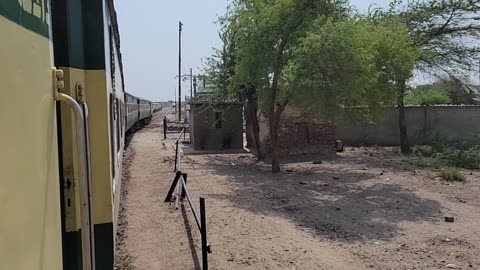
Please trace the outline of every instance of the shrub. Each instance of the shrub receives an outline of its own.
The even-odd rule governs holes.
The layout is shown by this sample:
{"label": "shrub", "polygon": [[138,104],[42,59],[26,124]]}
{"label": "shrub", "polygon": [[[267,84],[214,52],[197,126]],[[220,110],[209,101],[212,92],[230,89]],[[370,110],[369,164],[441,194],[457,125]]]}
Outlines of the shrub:
{"label": "shrub", "polygon": [[412,154],[416,156],[427,157],[431,157],[434,153],[432,146],[426,145],[416,145],[412,147]]}
{"label": "shrub", "polygon": [[480,166],[480,139],[476,138],[469,141],[458,141],[450,140],[437,136],[432,139],[430,145],[415,146],[412,148],[414,156],[427,157],[431,159],[429,162],[437,165],[438,166],[444,166],[459,167],[469,169],[478,169]]}
{"label": "shrub", "polygon": [[465,181],[465,177],[463,173],[457,168],[453,167],[449,167],[441,172],[439,176],[444,180],[448,182],[461,182]]}
{"label": "shrub", "polygon": [[405,104],[410,105],[420,105],[424,106],[428,105],[447,104],[451,104],[452,100],[451,99],[446,92],[440,90],[430,89],[426,89],[424,90],[420,90],[414,91],[405,97]]}

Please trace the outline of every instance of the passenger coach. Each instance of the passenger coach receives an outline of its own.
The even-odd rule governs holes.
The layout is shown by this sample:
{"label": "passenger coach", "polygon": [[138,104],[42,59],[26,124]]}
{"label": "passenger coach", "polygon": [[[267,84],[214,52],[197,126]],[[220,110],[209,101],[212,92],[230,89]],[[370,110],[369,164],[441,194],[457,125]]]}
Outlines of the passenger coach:
{"label": "passenger coach", "polygon": [[117,214],[121,182],[122,158],[126,132],[142,123],[147,123],[153,114],[153,104],[126,93],[120,49],[120,39],[113,0],[23,0],[0,0],[0,32],[3,38],[0,44],[0,87],[2,91],[0,102],[0,120],[2,124],[2,133],[0,163],[1,178],[0,185],[0,211],[2,218],[0,225],[0,268],[17,270],[46,269],[51,270],[70,269],[113,269]]}

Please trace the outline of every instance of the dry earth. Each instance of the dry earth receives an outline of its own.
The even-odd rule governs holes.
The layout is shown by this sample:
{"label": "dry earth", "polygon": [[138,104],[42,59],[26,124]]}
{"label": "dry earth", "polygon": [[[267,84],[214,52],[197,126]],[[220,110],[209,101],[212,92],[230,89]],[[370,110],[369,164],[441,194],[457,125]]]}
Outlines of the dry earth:
{"label": "dry earth", "polygon": [[[397,154],[393,148],[350,148],[331,159],[307,156],[286,161],[280,174],[270,174],[268,165],[256,162],[251,154],[230,154],[192,155],[183,157],[183,170],[188,174],[189,190],[198,205],[198,196],[206,196],[208,232],[213,252],[209,257],[210,269],[472,269],[480,269],[480,215],[479,210],[480,172],[468,170],[466,183],[447,184],[438,179],[435,172],[423,170],[411,171],[406,159]],[[173,176],[173,142],[178,134],[169,134],[167,141],[162,139],[161,117],[157,115],[151,125],[135,134],[126,154],[124,162],[125,167],[116,261],[118,269],[198,269],[201,262],[199,233],[187,204],[179,210],[163,201]],[[444,216],[454,216],[455,223],[444,222]],[[320,164],[313,164],[312,160],[321,160]]]}

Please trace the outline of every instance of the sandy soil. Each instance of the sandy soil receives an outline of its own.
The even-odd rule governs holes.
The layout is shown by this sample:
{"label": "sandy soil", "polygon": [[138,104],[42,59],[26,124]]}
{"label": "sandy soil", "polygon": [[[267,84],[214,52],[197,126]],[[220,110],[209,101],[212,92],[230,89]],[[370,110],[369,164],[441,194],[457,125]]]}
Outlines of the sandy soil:
{"label": "sandy soil", "polygon": [[[279,174],[271,174],[267,164],[257,162],[250,154],[208,155],[193,155],[183,157],[183,171],[188,173],[189,190],[198,205],[198,196],[206,196],[208,232],[213,252],[209,257],[210,269],[472,269],[480,269],[480,197],[480,171],[467,171],[466,183],[447,184],[438,179],[435,172],[410,170],[406,159],[397,154],[394,149],[378,148],[348,148],[346,152],[330,159],[307,156],[287,160]],[[126,153],[125,162],[126,169],[120,219],[117,258],[118,269],[198,269],[201,262],[199,233],[187,204],[179,210],[162,201],[173,178],[173,141],[177,134],[169,134],[168,140],[162,141],[160,116],[152,124],[135,135]],[[456,222],[450,223],[444,221],[444,216],[453,216]],[[314,165],[311,160],[322,161]]]}

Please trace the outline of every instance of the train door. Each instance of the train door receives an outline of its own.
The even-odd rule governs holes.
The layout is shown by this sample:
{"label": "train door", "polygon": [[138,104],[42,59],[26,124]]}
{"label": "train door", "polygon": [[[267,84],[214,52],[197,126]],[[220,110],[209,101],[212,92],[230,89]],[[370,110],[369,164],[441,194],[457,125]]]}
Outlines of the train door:
{"label": "train door", "polygon": [[0,44],[0,86],[1,92],[0,105],[1,141],[0,170],[1,174],[0,187],[0,211],[2,215],[0,223],[0,269],[49,269],[58,270],[62,269],[62,247],[58,147],[56,106],[53,96],[53,78],[52,74],[53,60],[50,12],[50,3],[46,0],[0,0],[0,32],[2,37]]}
{"label": "train door", "polygon": [[[110,108],[111,102],[107,85],[108,79],[107,65],[108,45],[105,38],[108,34],[108,28],[105,27],[108,15],[104,1],[55,0],[52,6],[53,22],[53,33],[55,66],[66,74],[64,80],[65,86],[62,92],[81,104],[85,115],[90,114],[89,121],[84,123],[85,133],[89,139],[91,151],[83,150],[90,158],[88,187],[84,188],[82,184],[83,175],[80,163],[82,151],[77,148],[81,141],[75,133],[77,122],[71,108],[62,104],[60,108],[60,124],[62,164],[62,188],[64,213],[63,244],[63,262],[65,270],[106,269],[113,269],[114,251],[112,177],[110,130]],[[84,202],[86,192],[91,204],[88,224],[84,224],[86,209]]]}

